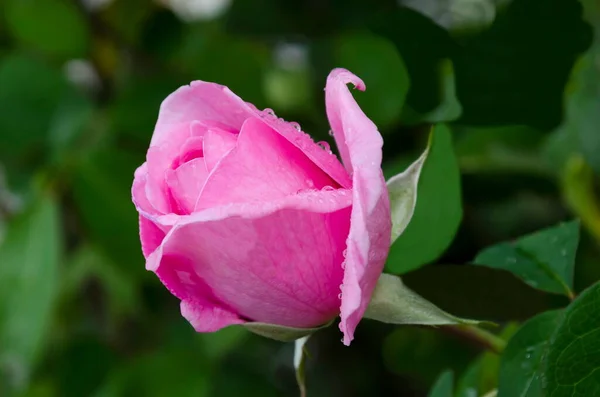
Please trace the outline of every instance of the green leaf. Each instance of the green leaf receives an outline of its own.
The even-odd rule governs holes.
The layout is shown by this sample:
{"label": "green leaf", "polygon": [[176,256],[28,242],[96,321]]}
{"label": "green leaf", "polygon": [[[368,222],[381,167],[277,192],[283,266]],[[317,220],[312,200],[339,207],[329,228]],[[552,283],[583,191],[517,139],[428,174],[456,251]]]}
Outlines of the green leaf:
{"label": "green leaf", "polygon": [[337,66],[344,67],[361,78],[364,82],[367,88],[365,92],[355,94],[356,99],[363,110],[381,129],[386,128],[398,120],[410,85],[409,75],[401,58],[393,44],[383,37],[370,34],[353,34],[337,37],[335,44],[336,53],[334,58]]}
{"label": "green leaf", "polygon": [[600,395],[600,332],[600,283],[597,283],[585,290],[565,311],[564,316],[556,328],[549,345],[543,377],[542,387],[546,389],[544,395],[555,397],[588,396]]}
{"label": "green leaf", "polygon": [[428,394],[428,397],[453,397],[454,379],[453,372],[448,370],[443,372],[438,378]]}
{"label": "green leaf", "polygon": [[435,260],[445,251],[452,241],[462,218],[461,187],[458,163],[453,150],[450,130],[444,125],[438,125],[434,127],[430,149],[419,179],[417,194],[418,198],[412,219],[404,232],[395,242],[391,248],[386,265],[386,270],[391,273],[400,274],[408,272]]}
{"label": "green leaf", "polygon": [[477,264],[507,270],[519,277],[531,286],[548,292],[562,294],[573,297],[573,272],[579,239],[579,221],[571,221],[522,237],[513,242],[502,243],[485,249],[477,255],[474,261]]}
{"label": "green leaf", "polygon": [[84,18],[84,14],[78,10],[74,2],[63,0],[8,0],[5,7],[7,27],[12,36],[25,45],[62,58],[72,58],[85,57],[88,50],[90,38],[88,26]]}
{"label": "green leaf", "polygon": [[524,323],[514,336],[510,339],[502,355],[499,372],[498,397],[533,397],[544,396],[542,388],[542,367],[549,341],[561,315],[561,311],[555,310],[542,313]]}
{"label": "green leaf", "polygon": [[364,317],[386,323],[397,324],[428,325],[475,324],[480,322],[473,320],[461,319],[446,312],[436,306],[405,286],[399,277],[387,274],[382,274],[379,279]]}
{"label": "green leaf", "polygon": [[11,223],[0,249],[1,264],[0,269],[0,379],[4,378],[15,388],[25,386],[32,368],[40,354],[46,336],[50,327],[53,306],[58,293],[59,275],[59,259],[61,252],[62,239],[57,205],[50,195],[42,195],[32,207]]}
{"label": "green leaf", "polygon": [[412,218],[417,200],[417,187],[422,167],[427,157],[429,146],[419,158],[404,171],[390,178],[387,182],[387,186],[390,198],[390,202],[392,223],[392,243],[403,233]]}
{"label": "green leaf", "polygon": [[265,323],[255,322],[248,322],[241,325],[246,329],[258,335],[279,341],[286,342],[296,341],[297,340],[308,336],[331,325],[331,322],[320,327],[310,328],[297,328]]}

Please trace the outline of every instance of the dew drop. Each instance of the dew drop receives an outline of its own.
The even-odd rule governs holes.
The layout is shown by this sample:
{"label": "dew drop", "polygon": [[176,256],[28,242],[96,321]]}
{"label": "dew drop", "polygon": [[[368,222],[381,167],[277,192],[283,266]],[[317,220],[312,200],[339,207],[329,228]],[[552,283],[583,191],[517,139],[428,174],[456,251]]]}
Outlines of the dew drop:
{"label": "dew drop", "polygon": [[335,190],[335,188],[331,186],[327,185],[325,186],[320,190],[327,191],[331,191]]}
{"label": "dew drop", "polygon": [[343,249],[345,250],[342,252],[343,257],[346,258],[347,254],[347,249]]}
{"label": "dew drop", "polygon": [[269,108],[265,108],[263,111],[263,113],[267,115],[275,117],[273,116],[275,116],[275,112],[271,109]]}
{"label": "dew drop", "polygon": [[328,133],[330,136],[334,136],[334,134],[332,130],[329,130]]}
{"label": "dew drop", "polygon": [[291,124],[297,131],[301,131],[301,127],[299,123],[295,122],[290,122],[290,126]]}
{"label": "dew drop", "polygon": [[340,299],[342,299],[342,295],[344,294],[340,293],[338,295],[338,299],[342,300]]}
{"label": "dew drop", "polygon": [[329,143],[325,141],[320,141],[316,143],[321,147],[321,148],[329,153],[331,153],[331,151]]}

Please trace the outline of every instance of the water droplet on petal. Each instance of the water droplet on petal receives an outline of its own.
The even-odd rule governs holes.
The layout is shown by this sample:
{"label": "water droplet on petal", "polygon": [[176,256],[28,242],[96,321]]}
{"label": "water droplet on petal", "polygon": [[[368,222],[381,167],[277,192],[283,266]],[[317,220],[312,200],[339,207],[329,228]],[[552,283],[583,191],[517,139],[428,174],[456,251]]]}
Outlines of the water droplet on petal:
{"label": "water droplet on petal", "polygon": [[340,293],[338,295],[338,299],[342,300],[340,299],[342,299],[342,295],[344,294]]}
{"label": "water droplet on petal", "polygon": [[334,134],[332,130],[329,130],[328,133],[330,136],[334,136]]}
{"label": "water droplet on petal", "polygon": [[323,149],[328,152],[331,152],[330,147],[328,142],[324,141],[317,142],[317,144]]}
{"label": "water droplet on petal", "polygon": [[263,111],[263,113],[267,115],[275,117],[273,116],[275,116],[275,112],[271,109],[269,108],[265,108]]}
{"label": "water droplet on petal", "polygon": [[331,186],[327,185],[325,186],[320,190],[327,191],[331,191],[335,190],[335,188]]}
{"label": "water droplet on petal", "polygon": [[290,122],[290,126],[291,124],[297,131],[301,131],[301,127],[299,123],[295,122]]}

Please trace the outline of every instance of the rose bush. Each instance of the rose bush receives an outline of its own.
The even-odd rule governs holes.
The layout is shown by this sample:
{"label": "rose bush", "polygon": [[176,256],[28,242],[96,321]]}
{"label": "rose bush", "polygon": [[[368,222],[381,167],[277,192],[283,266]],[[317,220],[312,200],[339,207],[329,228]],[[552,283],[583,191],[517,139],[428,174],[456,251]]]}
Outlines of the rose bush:
{"label": "rose bush", "polygon": [[260,111],[220,84],[197,81],[174,92],[162,103],[146,160],[136,171],[132,191],[133,200],[138,211],[141,243],[147,266],[181,302],[181,313],[198,332],[211,332],[230,325],[258,322],[297,328],[311,328],[325,324],[339,315],[345,344],[350,344],[356,327],[364,313],[384,265],[390,245],[391,227],[389,198],[381,167],[383,141],[376,127],[359,108],[348,88],[349,83],[363,91],[363,81],[345,69],[334,69],[328,77],[325,90],[327,116],[342,162],[323,144],[317,144],[295,124],[277,118],[271,110]]}

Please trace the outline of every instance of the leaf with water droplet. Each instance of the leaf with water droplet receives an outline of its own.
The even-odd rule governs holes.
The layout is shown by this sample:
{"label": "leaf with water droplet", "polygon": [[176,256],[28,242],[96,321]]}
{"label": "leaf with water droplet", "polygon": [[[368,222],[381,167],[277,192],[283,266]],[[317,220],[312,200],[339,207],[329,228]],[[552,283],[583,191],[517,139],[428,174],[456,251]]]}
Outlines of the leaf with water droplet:
{"label": "leaf with water droplet", "polygon": [[474,260],[475,264],[506,270],[511,272],[533,287],[544,291],[566,295],[572,299],[574,295],[573,290],[573,272],[579,239],[579,221],[575,220],[554,226],[520,238],[512,242],[506,242],[487,248],[480,252]]}
{"label": "leaf with water droplet", "polygon": [[558,310],[545,312],[527,321],[508,342],[501,358],[499,376],[498,397],[539,397],[543,396],[542,392],[541,373],[550,338],[555,327],[561,317],[562,311]]}
{"label": "leaf with water droplet", "polygon": [[564,314],[557,326],[551,328],[555,329],[548,348],[546,365],[541,376],[541,381],[545,396],[560,397],[583,396],[600,396],[600,283],[596,283],[581,293],[579,297],[566,308]]}

